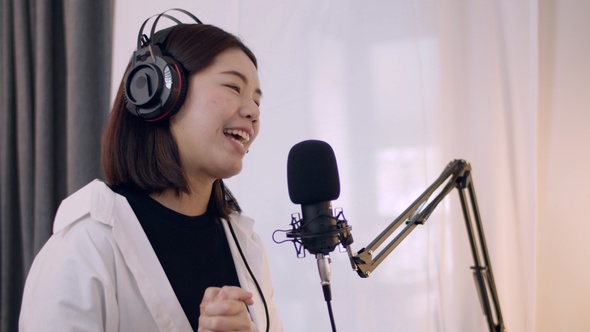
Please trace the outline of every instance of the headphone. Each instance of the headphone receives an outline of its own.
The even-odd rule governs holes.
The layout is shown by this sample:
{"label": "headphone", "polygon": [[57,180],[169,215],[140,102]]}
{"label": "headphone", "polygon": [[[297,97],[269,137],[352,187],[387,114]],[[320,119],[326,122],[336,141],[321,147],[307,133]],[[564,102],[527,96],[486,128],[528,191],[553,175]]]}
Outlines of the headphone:
{"label": "headphone", "polygon": [[[164,56],[161,49],[174,29],[182,23],[177,19],[165,13],[172,11],[178,11],[184,13],[198,23],[203,24],[197,17],[184,9],[174,8],[150,17],[144,21],[138,33],[137,46],[132,56],[130,69],[125,73],[124,82],[125,107],[130,113],[143,119],[147,122],[154,122],[169,118],[176,113],[184,101],[188,84],[181,64],[170,56]],[[174,21],[176,25],[155,33],[157,23],[162,16]],[[142,33],[146,24],[152,17],[156,17],[152,25],[149,38]]]}

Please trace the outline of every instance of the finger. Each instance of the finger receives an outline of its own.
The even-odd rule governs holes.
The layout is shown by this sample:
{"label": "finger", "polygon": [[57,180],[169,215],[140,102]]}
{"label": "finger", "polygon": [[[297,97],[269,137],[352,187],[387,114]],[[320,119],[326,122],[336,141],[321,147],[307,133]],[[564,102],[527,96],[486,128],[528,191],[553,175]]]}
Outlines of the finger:
{"label": "finger", "polygon": [[221,290],[221,288],[217,287],[210,287],[205,290],[205,291],[200,305],[201,309],[210,302],[216,299],[218,295]]}
{"label": "finger", "polygon": [[216,300],[223,300],[228,299],[241,301],[248,305],[253,305],[253,294],[239,287],[233,286],[223,286],[216,296]]}
{"label": "finger", "polygon": [[236,319],[232,318],[224,317],[201,317],[199,320],[199,332],[209,332],[232,331],[252,331],[252,324],[248,317]]}
{"label": "finger", "polygon": [[199,328],[208,331],[208,330],[217,331],[250,331],[251,321],[244,302],[237,300],[221,300],[219,301],[214,301],[208,304],[201,313],[199,320]]}
{"label": "finger", "polygon": [[214,316],[231,316],[240,314],[243,311],[247,311],[246,306],[244,302],[239,300],[217,300],[208,303],[201,308],[201,315]]}

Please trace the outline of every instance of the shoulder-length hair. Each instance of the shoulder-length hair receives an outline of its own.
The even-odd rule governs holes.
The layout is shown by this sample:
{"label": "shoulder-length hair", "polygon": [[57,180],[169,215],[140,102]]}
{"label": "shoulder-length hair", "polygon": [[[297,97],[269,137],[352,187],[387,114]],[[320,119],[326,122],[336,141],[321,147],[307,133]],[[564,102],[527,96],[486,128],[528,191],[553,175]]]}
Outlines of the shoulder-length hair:
{"label": "shoulder-length hair", "polygon": [[[103,130],[101,153],[101,162],[106,184],[112,187],[129,187],[141,190],[148,194],[160,193],[166,189],[174,189],[176,194],[189,193],[190,189],[181,162],[178,146],[171,132],[168,120],[149,123],[127,111],[125,107],[124,82],[123,78],[116,95],[113,107]],[[256,57],[237,37],[215,26],[202,24],[182,24],[176,26],[161,46],[163,55],[172,57],[180,64],[189,82],[192,75],[210,66],[218,55],[226,50],[234,48],[241,49],[257,67]],[[217,217],[227,219],[232,211],[241,212],[237,201],[221,180],[217,179],[214,183],[208,209]]]}

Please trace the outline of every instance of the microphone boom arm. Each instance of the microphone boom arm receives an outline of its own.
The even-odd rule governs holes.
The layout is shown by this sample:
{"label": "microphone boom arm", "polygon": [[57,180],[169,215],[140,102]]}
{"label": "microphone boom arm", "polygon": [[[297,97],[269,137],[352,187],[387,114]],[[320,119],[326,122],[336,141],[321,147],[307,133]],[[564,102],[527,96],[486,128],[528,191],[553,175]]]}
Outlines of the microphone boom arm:
{"label": "microphone boom arm", "polygon": [[[450,162],[437,179],[397,218],[366,247],[354,255],[348,249],[353,267],[362,278],[367,278],[392,251],[419,225],[423,225],[438,205],[453,189],[457,188],[458,190],[474,262],[473,272],[483,312],[487,318],[487,324],[491,332],[503,332],[505,329],[490,261],[473,183],[470,164],[464,160],[457,160]],[[406,225],[386,246],[373,260],[373,252],[385,242],[405,221]],[[439,193],[428,203],[429,198],[443,185]],[[468,208],[471,207],[471,214]]]}

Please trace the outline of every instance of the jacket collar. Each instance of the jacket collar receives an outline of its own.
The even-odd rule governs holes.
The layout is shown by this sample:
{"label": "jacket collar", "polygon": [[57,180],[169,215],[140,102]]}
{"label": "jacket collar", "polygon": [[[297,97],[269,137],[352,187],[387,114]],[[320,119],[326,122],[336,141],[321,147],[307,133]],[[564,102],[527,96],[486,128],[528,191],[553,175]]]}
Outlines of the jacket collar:
{"label": "jacket collar", "polygon": [[138,288],[153,318],[161,331],[191,331],[191,326],[168,280],[150,243],[126,198],[113,192],[105,183],[95,180],[64,200],[57,211],[54,223],[54,234],[73,224],[77,221],[88,216],[94,220],[111,226],[115,242],[127,266],[136,279]]}

